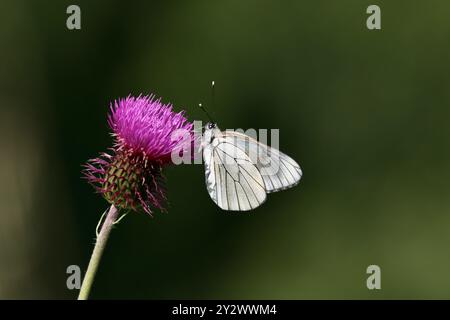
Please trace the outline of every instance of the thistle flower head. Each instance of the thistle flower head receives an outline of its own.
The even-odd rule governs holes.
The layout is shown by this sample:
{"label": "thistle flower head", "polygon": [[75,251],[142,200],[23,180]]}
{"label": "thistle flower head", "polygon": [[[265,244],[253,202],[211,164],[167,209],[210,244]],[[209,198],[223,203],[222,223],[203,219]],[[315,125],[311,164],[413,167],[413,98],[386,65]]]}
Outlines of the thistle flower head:
{"label": "thistle flower head", "polygon": [[110,153],[102,153],[98,158],[89,160],[85,167],[84,174],[87,179],[106,200],[117,207],[137,211],[141,209],[151,215],[154,207],[164,211],[166,197],[165,195],[164,178],[162,174],[162,167],[171,162],[171,155],[174,150],[181,147],[181,138],[174,138],[173,134],[176,130],[183,129],[191,132],[193,126],[184,116],[184,112],[174,113],[170,104],[164,104],[152,95],[148,96],[130,97],[117,100],[111,105],[108,120],[115,141]]}
{"label": "thistle flower head", "polygon": [[111,112],[108,118],[108,122],[116,139],[118,150],[124,150],[128,152],[146,155],[147,160],[164,163],[170,162],[170,156],[173,150],[179,146],[181,138],[175,139],[171,136],[174,131],[180,129],[192,130],[192,124],[188,122],[184,116],[183,112],[178,113],[174,113],[170,104],[163,105],[160,99],[156,99],[154,95],[149,96],[129,97],[117,100],[110,108]]}

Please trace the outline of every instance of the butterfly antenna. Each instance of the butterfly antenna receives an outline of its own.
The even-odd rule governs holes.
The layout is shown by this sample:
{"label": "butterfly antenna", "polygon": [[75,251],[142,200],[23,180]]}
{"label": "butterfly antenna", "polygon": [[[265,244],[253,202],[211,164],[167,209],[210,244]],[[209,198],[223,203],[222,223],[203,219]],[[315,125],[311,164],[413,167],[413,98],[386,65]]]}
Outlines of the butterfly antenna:
{"label": "butterfly antenna", "polygon": [[[214,110],[215,104],[215,89],[214,91],[215,86],[215,82],[214,79],[211,83],[211,105]],[[211,122],[215,123],[215,122],[208,112],[204,106],[200,103],[199,106],[205,113]]]}
{"label": "butterfly antenna", "polygon": [[214,79],[211,83],[211,104],[214,111],[215,108],[215,83]]}
{"label": "butterfly antenna", "polygon": [[215,123],[214,121],[204,106],[200,103],[199,102],[199,107],[201,108],[204,113],[205,111],[205,113],[210,121],[214,123]]}

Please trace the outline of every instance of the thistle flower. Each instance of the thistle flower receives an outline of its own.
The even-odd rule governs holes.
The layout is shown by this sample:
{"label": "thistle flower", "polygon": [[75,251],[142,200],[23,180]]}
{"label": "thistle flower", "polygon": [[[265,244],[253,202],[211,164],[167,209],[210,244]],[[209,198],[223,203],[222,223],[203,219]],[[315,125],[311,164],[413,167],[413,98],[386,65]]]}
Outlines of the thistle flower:
{"label": "thistle flower", "polygon": [[173,139],[172,133],[176,130],[183,129],[191,131],[193,126],[184,116],[184,112],[174,113],[170,104],[163,104],[160,99],[156,99],[154,95],[149,96],[129,97],[115,101],[111,105],[108,120],[114,139],[114,145],[110,153],[102,153],[98,158],[89,160],[85,167],[84,174],[87,179],[106,200],[120,209],[137,211],[142,210],[151,215],[154,208],[164,210],[166,198],[162,168],[171,162],[171,153],[181,147],[181,138]]}

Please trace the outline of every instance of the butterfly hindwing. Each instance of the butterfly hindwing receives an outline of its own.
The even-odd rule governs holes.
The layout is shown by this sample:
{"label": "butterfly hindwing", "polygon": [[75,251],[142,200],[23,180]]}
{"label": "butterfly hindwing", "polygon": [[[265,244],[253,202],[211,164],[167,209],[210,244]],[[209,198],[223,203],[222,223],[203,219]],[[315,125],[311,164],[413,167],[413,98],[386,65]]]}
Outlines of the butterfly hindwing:
{"label": "butterfly hindwing", "polygon": [[270,147],[242,133],[228,131],[224,133],[224,138],[228,144],[237,146],[241,150],[249,157],[261,174],[263,179],[266,192],[269,193],[278,191],[290,188],[298,184],[302,176],[302,171],[297,162],[285,154],[276,149]]}

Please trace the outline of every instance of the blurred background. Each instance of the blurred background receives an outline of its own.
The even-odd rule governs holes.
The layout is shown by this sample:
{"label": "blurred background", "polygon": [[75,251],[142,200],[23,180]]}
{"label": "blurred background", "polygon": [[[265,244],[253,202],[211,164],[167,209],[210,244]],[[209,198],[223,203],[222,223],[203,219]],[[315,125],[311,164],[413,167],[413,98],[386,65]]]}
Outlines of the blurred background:
{"label": "blurred background", "polygon": [[[90,297],[100,299],[118,298],[303,299],[450,298],[450,127],[448,123],[450,115],[450,4],[447,0],[425,1],[268,1],[264,0],[196,1],[59,1],[3,0],[0,11],[0,299],[75,299],[78,293],[66,288],[66,267],[75,264],[85,271],[93,247],[96,223],[108,205],[81,177],[81,164],[112,146],[106,119],[110,101],[129,94],[154,93],[180,110],[185,109],[190,120],[207,120],[196,105],[210,102],[210,81],[216,80],[216,106],[211,112],[222,128],[280,128],[280,148],[299,162],[305,174],[298,187],[271,195],[263,206],[250,213],[238,214],[222,212],[210,199],[205,187],[203,165],[176,166],[166,169],[170,204],[168,214],[157,213],[153,219],[143,214],[128,215],[112,233]],[[366,9],[371,3],[381,6],[382,31],[371,31],[366,28]],[[81,30],[66,29],[66,8],[72,3],[81,6]],[[366,267],[372,264],[381,266],[381,290],[366,289]]]}

